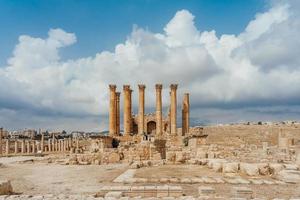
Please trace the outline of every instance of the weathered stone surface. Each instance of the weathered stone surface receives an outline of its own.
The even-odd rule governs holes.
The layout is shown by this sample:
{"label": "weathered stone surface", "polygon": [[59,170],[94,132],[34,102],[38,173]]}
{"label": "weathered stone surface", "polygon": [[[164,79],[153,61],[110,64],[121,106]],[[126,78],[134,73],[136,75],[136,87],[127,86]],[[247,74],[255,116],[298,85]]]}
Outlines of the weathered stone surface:
{"label": "weathered stone surface", "polygon": [[300,171],[292,170],[282,170],[277,174],[276,178],[279,180],[283,181],[287,183],[292,183],[297,184],[295,183],[300,183]]}
{"label": "weathered stone surface", "polygon": [[239,169],[239,163],[235,162],[231,163],[223,163],[222,171],[225,173],[237,173]]}
{"label": "weathered stone surface", "polygon": [[0,195],[8,195],[13,193],[13,189],[9,180],[0,180]]}
{"label": "weathered stone surface", "polygon": [[258,164],[248,163],[240,163],[240,168],[241,172],[249,176],[258,176],[259,174],[259,169]]}

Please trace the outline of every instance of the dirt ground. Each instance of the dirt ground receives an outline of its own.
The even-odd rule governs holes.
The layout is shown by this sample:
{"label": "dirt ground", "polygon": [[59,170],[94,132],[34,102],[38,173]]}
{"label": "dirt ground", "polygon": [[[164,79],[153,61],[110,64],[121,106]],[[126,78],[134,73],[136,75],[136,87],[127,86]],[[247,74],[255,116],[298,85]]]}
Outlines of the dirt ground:
{"label": "dirt ground", "polygon": [[[15,191],[13,192],[31,195],[38,194],[92,194],[99,192],[99,188],[104,184],[111,181],[122,173],[127,169],[127,165],[122,164],[106,165],[67,165],[40,163],[28,163],[4,162],[0,157],[0,163],[4,163],[4,166],[0,167],[0,179],[2,178],[10,180]],[[25,160],[20,158],[16,160]]]}
{"label": "dirt ground", "polygon": [[[0,158],[0,179],[7,179],[11,180],[12,185],[16,193],[29,195],[48,194],[52,194],[56,195],[63,194],[69,195],[74,194],[95,194],[99,191],[101,186],[106,185],[116,185],[111,181],[126,171],[129,167],[125,164],[95,165],[66,165],[55,163],[48,163],[47,158],[31,157],[13,157],[11,158]],[[192,165],[164,165],[161,166],[137,169],[134,177],[149,178],[175,177],[179,178],[186,177],[222,177],[223,175],[202,166]],[[279,185],[257,185],[249,184],[242,186],[250,187],[253,191],[253,197],[259,198],[263,197],[274,198],[291,198],[300,196],[300,186],[295,184]],[[176,184],[182,186],[185,195],[189,195],[198,196],[198,186],[213,186],[216,190],[216,194],[222,197],[233,197],[233,188],[242,185],[223,184]],[[36,160],[33,162],[29,161],[32,159]],[[147,182],[143,185],[149,185]]]}

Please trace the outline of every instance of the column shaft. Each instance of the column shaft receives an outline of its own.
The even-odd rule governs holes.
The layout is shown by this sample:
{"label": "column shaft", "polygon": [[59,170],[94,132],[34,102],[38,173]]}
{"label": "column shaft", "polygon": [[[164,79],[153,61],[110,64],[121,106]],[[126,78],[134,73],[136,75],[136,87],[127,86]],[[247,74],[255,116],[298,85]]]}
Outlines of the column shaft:
{"label": "column shaft", "polygon": [[19,141],[15,140],[15,152],[13,153],[17,154],[18,152],[18,142]]}
{"label": "column shaft", "polygon": [[170,115],[171,131],[171,135],[175,136],[176,134],[177,136],[177,93],[176,95],[177,87],[179,85],[175,84],[171,84],[170,89],[171,87],[171,104]]}
{"label": "column shaft", "polygon": [[156,84],[156,114],[156,136],[161,136],[162,134],[162,84]]}
{"label": "column shaft", "polygon": [[110,93],[110,99],[109,116],[109,135],[113,137],[114,136],[116,135],[116,85],[111,85],[113,84],[109,85]]}
{"label": "column shaft", "polygon": [[116,92],[116,134],[119,135],[120,135],[120,92]]}
{"label": "column shaft", "polygon": [[1,148],[3,148],[2,143],[3,132],[3,128],[0,128],[0,155],[4,154],[3,153],[3,149]]}
{"label": "column shaft", "polygon": [[10,147],[9,144],[10,146],[9,140],[8,138],[6,141],[6,153],[8,156],[9,153]]}
{"label": "column shaft", "polygon": [[24,154],[25,152],[25,141],[23,139],[21,142],[21,153]]}
{"label": "column shaft", "polygon": [[144,133],[144,119],[145,103],[145,85],[138,85],[139,89],[139,101],[138,118],[138,133],[139,135],[143,135]]}
{"label": "column shaft", "polygon": [[40,145],[41,149],[42,154],[44,150],[44,134],[42,132],[41,141],[41,147]]}
{"label": "column shaft", "polygon": [[183,137],[186,133],[189,133],[189,120],[190,108],[189,99],[189,95],[190,94],[186,93],[185,92],[182,106],[182,133]]}
{"label": "column shaft", "polygon": [[124,118],[124,136],[128,136],[131,130],[131,101],[131,90],[129,85],[125,85],[123,86],[124,98]]}

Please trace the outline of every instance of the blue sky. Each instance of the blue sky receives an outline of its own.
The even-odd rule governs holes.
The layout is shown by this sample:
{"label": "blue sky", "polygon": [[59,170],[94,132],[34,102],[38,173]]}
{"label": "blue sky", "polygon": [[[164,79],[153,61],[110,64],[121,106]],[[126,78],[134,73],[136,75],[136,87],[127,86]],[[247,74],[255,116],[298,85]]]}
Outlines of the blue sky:
{"label": "blue sky", "polygon": [[227,123],[253,121],[267,121],[300,120],[300,59],[299,55],[300,37],[300,4],[298,0],[187,0],[183,1],[167,0],[128,1],[56,0],[0,0],[0,125],[10,129],[33,128],[46,128],[52,130],[85,130],[94,131],[107,129],[109,100],[108,85],[112,83],[117,84],[117,90],[122,91],[123,84],[130,84],[133,90],[133,112],[137,112],[138,93],[137,84],[142,83],[146,84],[146,112],[155,112],[155,83],[163,83],[163,107],[166,115],[170,103],[169,94],[169,84],[178,82],[178,121],[180,121],[182,95],[186,92],[190,92],[191,112],[191,121],[192,125]]}
{"label": "blue sky", "polygon": [[101,1],[95,0],[69,0],[65,1],[61,0],[0,0],[0,24],[2,28],[0,30],[0,66],[6,64],[7,57],[10,57],[19,36],[24,34],[36,37],[46,37],[47,31],[51,28],[62,28],[66,31],[76,33],[78,42],[62,51],[62,57],[66,59],[89,56],[103,50],[113,50],[116,44],[124,41],[131,31],[134,24],[140,27],[147,28],[153,32],[161,32],[166,23],[171,19],[176,11],[183,9],[187,9],[196,16],[196,25],[199,30],[216,30],[217,34],[236,34],[242,31],[250,20],[254,17],[255,13],[265,11],[269,6],[265,0],[249,0],[245,1],[237,0],[218,0],[214,1],[206,0],[181,0],[177,1],[169,0],[128,0],[130,1],[120,0]]}

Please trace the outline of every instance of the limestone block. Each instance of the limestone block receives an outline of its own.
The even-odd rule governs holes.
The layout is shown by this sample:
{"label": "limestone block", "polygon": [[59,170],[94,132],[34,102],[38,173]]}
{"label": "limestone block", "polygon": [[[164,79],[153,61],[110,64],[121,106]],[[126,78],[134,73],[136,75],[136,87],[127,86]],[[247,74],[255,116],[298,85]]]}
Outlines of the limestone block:
{"label": "limestone block", "polygon": [[276,176],[277,179],[281,181],[283,181],[287,183],[291,183],[295,184],[300,183],[300,171],[292,170],[281,170]]}
{"label": "limestone block", "polygon": [[191,179],[189,178],[181,178],[180,181],[180,183],[188,184],[192,183]]}
{"label": "limestone block", "polygon": [[163,185],[161,186],[157,186],[157,197],[160,198],[164,197],[168,197],[169,193],[169,187],[167,185]]}
{"label": "limestone block", "polygon": [[253,193],[254,192],[250,189],[252,188],[246,187],[234,187],[233,190],[233,194],[237,197],[251,198]]}
{"label": "limestone block", "polygon": [[278,174],[278,172],[280,172],[283,168],[284,170],[284,168],[283,164],[275,163],[269,163],[270,173],[271,174]]}
{"label": "limestone block", "polygon": [[114,192],[108,192],[105,196],[105,198],[114,198],[118,199],[118,198],[122,197],[122,192],[118,192],[112,191]]}
{"label": "limestone block", "polygon": [[207,184],[212,184],[216,183],[216,180],[210,177],[202,177],[203,182]]}
{"label": "limestone block", "polygon": [[241,172],[249,176],[258,176],[259,174],[259,169],[258,164],[250,163],[240,163],[240,168]]}
{"label": "limestone block", "polygon": [[294,164],[284,164],[284,168],[287,170],[299,170],[299,169],[298,165]]}
{"label": "limestone block", "polygon": [[0,180],[0,195],[8,195],[13,193],[13,189],[9,180]]}
{"label": "limestone block", "polygon": [[111,163],[116,163],[120,161],[120,155],[118,153],[114,152],[110,153],[108,159],[110,164]]}
{"label": "limestone block", "polygon": [[210,159],[208,162],[208,166],[209,168],[214,170],[216,172],[222,172],[223,164],[224,163],[226,163],[226,160],[222,159]]}
{"label": "limestone block", "polygon": [[257,179],[249,179],[252,184],[257,185],[262,185],[264,183],[263,180]]}
{"label": "limestone block", "polygon": [[205,186],[202,186],[198,187],[198,192],[200,196],[203,195],[214,195],[215,193],[215,189],[213,187]]}
{"label": "limestone block", "polygon": [[231,163],[223,163],[222,166],[222,171],[225,173],[237,173],[239,169],[239,163],[235,162]]}
{"label": "limestone block", "polygon": [[259,174],[262,175],[269,175],[270,173],[270,168],[268,164],[266,163],[259,163],[258,166],[259,170]]}
{"label": "limestone block", "polygon": [[182,188],[179,186],[169,186],[169,196],[174,197],[178,197],[182,196]]}

